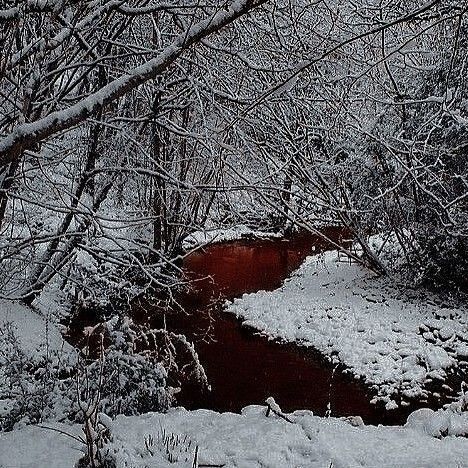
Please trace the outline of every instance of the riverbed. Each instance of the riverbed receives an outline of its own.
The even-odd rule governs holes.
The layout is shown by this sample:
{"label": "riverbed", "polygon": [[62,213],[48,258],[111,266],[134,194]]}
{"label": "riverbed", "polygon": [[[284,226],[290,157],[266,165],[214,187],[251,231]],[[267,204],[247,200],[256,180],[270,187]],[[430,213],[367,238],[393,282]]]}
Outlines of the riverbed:
{"label": "riverbed", "polygon": [[[329,228],[323,231],[331,242],[310,233],[296,233],[286,238],[257,239],[251,237],[232,241],[210,244],[196,250],[185,257],[182,268],[187,288],[175,296],[176,306],[169,306],[159,299],[145,296],[134,302],[132,309],[133,319],[153,328],[165,328],[171,332],[185,335],[194,346],[208,378],[210,390],[202,389],[188,380],[172,380],[170,384],[182,387],[175,404],[191,409],[203,408],[218,411],[238,412],[247,405],[264,403],[269,396],[273,397],[286,412],[302,409],[308,409],[320,416],[360,416],[367,424],[404,424],[408,415],[417,408],[427,406],[438,409],[442,403],[440,392],[434,397],[412,400],[389,411],[382,402],[370,403],[376,395],[375,389],[351,373],[349,367],[316,350],[314,346],[302,346],[293,340],[288,342],[281,339],[281,333],[276,333],[276,338],[260,332],[258,327],[243,326],[240,318],[226,312],[226,304],[246,294],[262,291],[279,291],[287,278],[300,267],[308,256],[334,250],[337,243],[348,242],[346,234],[341,228]],[[308,281],[314,282],[314,272],[308,271]],[[249,300],[256,301],[254,294]]]}
{"label": "riverbed", "polygon": [[[368,387],[348,373],[344,367],[334,365],[319,353],[294,344],[271,340],[251,328],[242,326],[240,320],[224,311],[225,301],[261,290],[272,291],[279,287],[288,276],[299,267],[307,256],[335,248],[332,244],[311,233],[297,233],[287,238],[279,239],[245,239],[208,245],[185,258],[183,267],[185,278],[191,282],[190,290],[176,299],[183,309],[176,308],[176,312],[167,311],[164,315],[164,323],[168,330],[184,334],[193,342],[207,375],[211,388],[209,393],[185,382],[176,402],[189,409],[205,408],[220,411],[239,411],[248,404],[261,404],[272,395],[286,412],[306,408],[318,415],[350,416],[359,414],[366,423],[402,424],[414,406],[389,412],[380,405],[369,403],[373,396]],[[154,313],[154,307],[143,298],[138,305],[138,317],[146,313],[146,321],[155,326],[161,326],[161,311]],[[325,233],[331,241],[341,243],[347,239],[341,228],[328,228]]]}

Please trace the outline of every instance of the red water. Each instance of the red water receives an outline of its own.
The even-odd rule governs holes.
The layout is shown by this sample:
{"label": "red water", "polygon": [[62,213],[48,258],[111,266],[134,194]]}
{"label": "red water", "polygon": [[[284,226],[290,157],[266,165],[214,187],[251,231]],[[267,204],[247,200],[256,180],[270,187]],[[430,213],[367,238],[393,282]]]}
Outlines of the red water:
{"label": "red water", "polygon": [[[224,301],[251,292],[277,289],[290,273],[297,269],[307,256],[333,247],[319,237],[309,234],[299,234],[288,239],[260,240],[247,240],[212,245],[187,257],[183,266],[186,278],[194,281],[192,290],[178,299],[186,313],[167,313],[165,319],[168,330],[185,334],[195,345],[211,386],[211,392],[202,392],[199,388],[186,384],[178,397],[178,403],[190,409],[204,408],[222,411],[239,411],[246,405],[264,403],[267,397],[273,396],[283,410],[309,409],[319,415],[325,415],[329,406],[332,416],[360,415],[367,423],[397,423],[405,419],[407,411],[389,413],[370,403],[371,396],[366,387],[340,369],[334,371],[333,366],[316,352],[296,345],[271,341],[252,330],[242,326],[240,320],[223,310]],[[146,308],[147,320],[154,326],[161,326],[160,313],[152,314],[151,307],[143,302],[139,306],[139,314]],[[338,228],[328,228],[326,234],[335,241],[342,242],[342,231]]]}
{"label": "red water", "polygon": [[[189,409],[205,408],[220,411],[239,411],[249,404],[263,404],[268,396],[273,396],[284,411],[308,409],[319,415],[347,416],[359,414],[367,424],[403,424],[410,412],[422,406],[437,408],[441,406],[440,397],[430,397],[429,401],[412,401],[410,405],[386,412],[383,407],[371,404],[372,394],[364,384],[346,373],[343,367],[335,369],[319,352],[293,344],[271,341],[252,329],[242,326],[241,321],[224,310],[224,302],[246,293],[276,289],[308,256],[334,247],[318,236],[309,234],[297,234],[287,239],[258,240],[250,239],[211,245],[186,257],[183,266],[184,275],[193,288],[176,297],[180,308],[161,307],[161,299],[143,298],[133,304],[132,311],[134,319],[155,328],[165,327],[169,330],[186,335],[194,344],[211,386],[211,391],[202,391],[200,387],[189,382],[176,380],[181,376],[171,377],[171,384],[182,385],[182,391],[178,394],[177,403]],[[69,341],[78,345],[83,339],[83,327],[97,323],[93,312],[81,309],[69,326]],[[342,242],[343,232],[340,228],[329,228],[324,232],[335,242]]]}

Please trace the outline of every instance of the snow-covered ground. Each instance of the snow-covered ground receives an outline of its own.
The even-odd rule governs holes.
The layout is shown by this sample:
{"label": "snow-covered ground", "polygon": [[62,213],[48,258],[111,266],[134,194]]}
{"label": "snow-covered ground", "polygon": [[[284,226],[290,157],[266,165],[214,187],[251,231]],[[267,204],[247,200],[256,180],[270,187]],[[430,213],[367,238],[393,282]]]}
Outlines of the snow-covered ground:
{"label": "snow-covered ground", "polygon": [[[173,409],[166,414],[151,413],[135,417],[118,417],[110,423],[112,442],[107,446],[118,461],[117,467],[191,468],[197,449],[199,466],[206,464],[217,466],[247,468],[253,467],[284,468],[351,468],[358,467],[381,468],[464,468],[468,467],[468,439],[461,437],[434,438],[427,431],[435,416],[418,412],[406,427],[353,426],[348,422],[334,418],[325,419],[314,416],[308,411],[297,411],[288,416],[289,422],[272,413],[267,417],[265,407],[251,406],[244,409],[242,414],[218,413],[206,410],[188,411],[182,408]],[[54,431],[34,426],[29,426],[20,430],[0,435],[0,468],[71,468],[80,456],[81,443]],[[49,426],[76,436],[81,435],[79,426],[67,426],[62,423]]]}
{"label": "snow-covered ground", "polygon": [[47,345],[48,351],[62,351],[65,353],[74,353],[73,348],[63,339],[59,329],[56,324],[57,318],[54,313],[55,309],[51,309],[45,302],[43,297],[43,307],[44,315],[41,315],[36,311],[16,301],[0,300],[0,331],[7,328],[12,331],[16,338],[18,338],[21,349],[28,354],[43,352]]}
{"label": "snow-covered ground", "polygon": [[218,242],[224,242],[242,239],[244,237],[267,238],[278,238],[282,236],[282,233],[267,232],[255,230],[243,225],[239,225],[228,228],[219,228],[207,229],[203,231],[198,231],[194,232],[185,238],[183,244],[184,248],[187,249],[202,245]]}
{"label": "snow-covered ground", "polygon": [[388,409],[395,407],[395,394],[400,391],[403,397],[424,397],[426,391],[423,387],[433,379],[443,379],[448,369],[458,362],[468,359],[468,314],[466,310],[438,306],[436,300],[428,295],[411,299],[398,288],[388,284],[388,280],[376,279],[373,274],[357,265],[338,261],[337,251],[330,251],[320,255],[309,257],[299,270],[286,280],[282,287],[272,292],[263,291],[245,295],[227,306],[227,310],[244,319],[245,323],[272,337],[295,342],[316,348],[336,362],[342,363],[355,375],[363,378],[378,391],[379,398],[385,401]]}
{"label": "snow-covered ground", "polygon": [[[132,467],[192,467],[195,453],[198,452],[198,464],[245,468],[255,467],[278,468],[340,468],[368,467],[409,468],[468,468],[468,393],[463,400],[447,409],[435,412],[425,409],[414,412],[405,427],[386,427],[364,426],[358,418],[343,419],[315,417],[310,411],[297,411],[282,418],[273,413],[266,415],[266,407],[252,406],[245,408],[241,414],[221,413],[205,410],[189,411],[176,407],[165,414],[153,413],[131,417],[118,416],[114,421],[104,418],[113,437],[106,447],[117,460],[117,468]],[[379,386],[382,396],[389,396],[398,383],[411,392],[421,391],[425,378],[443,375],[447,366],[462,358],[466,345],[466,317],[461,310],[443,310],[431,302],[419,307],[411,301],[397,297],[397,290],[386,287],[357,266],[336,262],[336,253],[309,258],[304,266],[277,291],[247,295],[233,304],[230,309],[255,312],[250,323],[271,333],[280,336],[309,343],[329,343],[321,348]],[[33,424],[0,434],[0,468],[72,468],[81,455],[84,445],[64,433],[81,437],[81,426],[46,421],[47,429]],[[73,351],[63,340],[53,315],[47,316],[57,306],[46,296],[40,304],[43,316],[17,302],[0,301],[0,328],[11,327],[25,352],[34,354],[52,350]],[[433,318],[436,311],[442,318]]]}

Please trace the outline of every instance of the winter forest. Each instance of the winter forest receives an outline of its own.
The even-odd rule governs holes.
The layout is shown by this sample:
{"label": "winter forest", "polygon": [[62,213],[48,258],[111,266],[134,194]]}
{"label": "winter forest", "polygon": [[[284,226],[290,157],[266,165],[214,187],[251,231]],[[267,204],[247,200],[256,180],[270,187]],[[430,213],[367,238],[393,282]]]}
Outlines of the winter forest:
{"label": "winter forest", "polygon": [[468,0],[0,0],[0,468],[154,468],[179,467],[300,468],[468,468]]}

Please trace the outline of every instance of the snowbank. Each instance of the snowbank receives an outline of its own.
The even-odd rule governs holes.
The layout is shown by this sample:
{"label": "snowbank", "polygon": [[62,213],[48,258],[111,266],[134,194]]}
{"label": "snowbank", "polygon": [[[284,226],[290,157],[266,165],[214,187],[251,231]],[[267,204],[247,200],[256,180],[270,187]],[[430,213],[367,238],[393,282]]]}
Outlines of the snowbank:
{"label": "snowbank", "polygon": [[412,301],[398,289],[390,286],[385,280],[375,278],[371,273],[357,265],[338,261],[337,252],[331,251],[317,256],[309,257],[299,270],[278,289],[272,292],[263,291],[245,295],[227,306],[227,310],[244,319],[246,324],[262,331],[269,336],[295,342],[318,349],[335,362],[343,363],[356,376],[364,378],[366,382],[378,390],[379,398],[385,401],[388,409],[395,407],[396,403],[392,398],[398,391],[405,398],[426,396],[425,384],[434,379],[443,379],[448,369],[459,361],[468,359],[468,316],[465,310],[449,309],[439,306],[429,297]]}
{"label": "snowbank", "polygon": [[55,323],[55,317],[51,316],[47,317],[41,316],[32,309],[18,302],[14,301],[0,300],[0,329],[8,327],[12,330],[14,334],[19,340],[22,350],[31,355],[40,351],[47,345],[48,349],[73,353],[73,348],[68,343],[64,341],[60,332]]}
{"label": "snowbank", "polygon": [[[468,439],[459,437],[448,437],[437,439],[411,427],[380,427],[366,426],[354,427],[341,419],[316,417],[307,411],[297,411],[287,416],[291,423],[272,414],[266,416],[265,407],[251,406],[244,409],[242,414],[218,413],[206,410],[188,411],[182,408],[173,409],[166,414],[151,413],[136,417],[118,417],[111,424],[113,439],[109,447],[116,456],[119,468],[126,466],[138,467],[153,466],[160,468],[191,467],[197,446],[199,464],[222,465],[226,468],[266,467],[271,468],[303,467],[312,468],[397,467],[413,468],[468,467]],[[0,435],[0,467],[42,468],[62,468],[71,467],[79,457],[80,444],[73,439],[36,426],[30,426],[20,430]],[[55,428],[76,435],[80,433],[79,427],[56,424]]]}
{"label": "snowbank", "polygon": [[254,230],[244,225],[236,226],[224,229],[209,229],[202,231],[197,231],[186,237],[183,243],[184,248],[187,249],[206,244],[224,242],[242,239],[243,237],[268,238],[278,238],[283,235],[280,233],[272,233]]}

